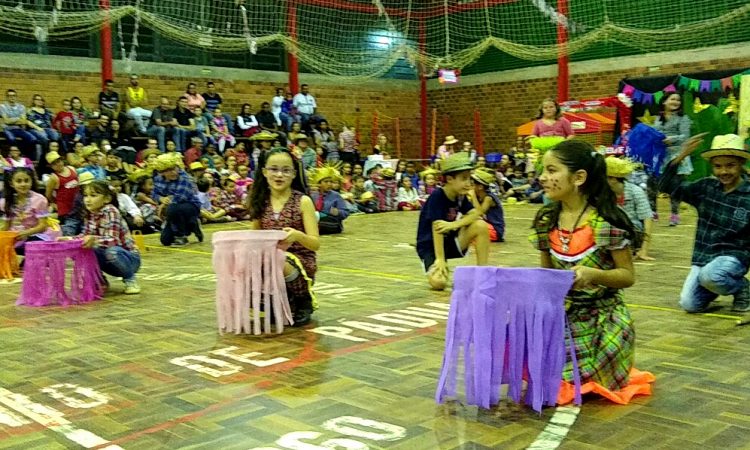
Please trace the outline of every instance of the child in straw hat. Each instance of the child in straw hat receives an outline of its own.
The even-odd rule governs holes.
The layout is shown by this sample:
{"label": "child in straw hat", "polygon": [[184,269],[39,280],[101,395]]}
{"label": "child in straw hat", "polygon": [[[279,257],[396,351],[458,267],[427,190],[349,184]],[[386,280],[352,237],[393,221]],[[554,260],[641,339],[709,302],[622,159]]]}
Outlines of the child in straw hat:
{"label": "child in straw hat", "polygon": [[655,259],[649,256],[649,251],[653,225],[653,215],[646,192],[642,188],[626,180],[636,167],[630,160],[607,156],[606,160],[608,183],[617,197],[618,205],[623,208],[633,224],[644,234],[642,247],[637,250],[636,258],[647,261],[652,261]]}
{"label": "child in straw hat", "polygon": [[742,138],[733,134],[715,136],[709,149],[701,155],[710,161],[714,177],[701,179],[694,182],[681,181],[678,175],[681,162],[689,157],[704,137],[705,133],[691,138],[683,144],[681,153],[668,164],[659,187],[675,198],[693,205],[699,214],[690,272],[685,280],[680,298],[680,306],[690,313],[704,312],[719,295],[733,295],[733,311],[742,312],[750,311],[750,285],[745,277],[750,266],[750,184],[743,170],[750,156]]}
{"label": "child in straw hat", "polygon": [[476,209],[481,213],[482,217],[487,223],[490,240],[492,242],[504,242],[504,233],[505,229],[504,214],[502,206],[502,194],[497,184],[494,172],[490,169],[485,170],[477,169],[471,176],[473,183],[473,189],[470,193],[469,198]]}
{"label": "child in straw hat", "polygon": [[346,202],[333,188],[334,181],[341,181],[341,175],[335,167],[327,165],[316,169],[311,173],[310,182],[313,185],[317,185],[318,191],[311,196],[316,209],[320,215],[319,224],[319,230],[320,234],[337,234],[343,232],[343,221],[349,216],[349,208]]}
{"label": "child in straw hat", "polygon": [[417,235],[417,252],[428,275],[428,282],[433,289],[440,290],[444,289],[448,282],[448,272],[447,259],[462,258],[471,242],[476,240],[476,257],[477,265],[486,265],[488,260],[489,236],[487,223],[481,219],[481,214],[466,197],[471,188],[471,171],[473,167],[466,153],[458,153],[442,161],[441,168],[445,178],[444,186],[435,190],[428,199],[420,213]]}

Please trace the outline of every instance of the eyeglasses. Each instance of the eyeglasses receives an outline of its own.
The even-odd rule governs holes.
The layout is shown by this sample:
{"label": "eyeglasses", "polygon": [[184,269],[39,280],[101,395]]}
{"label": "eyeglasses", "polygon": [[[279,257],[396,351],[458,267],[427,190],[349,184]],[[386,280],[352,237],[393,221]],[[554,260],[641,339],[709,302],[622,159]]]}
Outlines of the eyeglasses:
{"label": "eyeglasses", "polygon": [[277,167],[266,167],[265,170],[269,173],[271,174],[282,175],[286,177],[293,176],[295,172],[296,171],[292,168],[286,167],[281,168]]}

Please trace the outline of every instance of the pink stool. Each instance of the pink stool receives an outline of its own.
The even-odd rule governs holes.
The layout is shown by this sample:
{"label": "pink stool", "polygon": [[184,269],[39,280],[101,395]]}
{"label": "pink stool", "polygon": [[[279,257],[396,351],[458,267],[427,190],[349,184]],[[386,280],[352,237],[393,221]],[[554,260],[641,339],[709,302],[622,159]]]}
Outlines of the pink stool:
{"label": "pink stool", "polygon": [[[523,381],[528,383],[525,402],[540,412],[543,405],[555,405],[566,360],[565,337],[566,318],[564,306],[565,297],[573,282],[573,272],[560,270],[484,267],[457,267],[454,276],[454,284],[446,333],[445,351],[436,396],[437,403],[441,403],[448,397],[457,397],[458,371],[463,372],[464,394],[468,404],[487,408],[498,403],[501,397],[501,386],[508,383],[508,397],[520,403]],[[574,370],[577,374],[577,365],[573,357]],[[580,379],[577,386],[580,391]]]}
{"label": "pink stool", "polygon": [[[82,248],[82,240],[71,240],[69,241],[37,241],[25,243],[25,252],[24,274],[20,297],[15,304],[36,307],[40,306],[81,304],[101,299],[103,292],[103,280],[94,250]],[[66,280],[66,271],[69,259],[73,263],[70,279]]]}
{"label": "pink stool", "polygon": [[15,252],[15,247],[17,232],[11,231],[0,231],[0,278],[8,279],[12,279],[19,273],[19,266],[16,253]]}
{"label": "pink stool", "polygon": [[[283,270],[286,259],[285,252],[278,248],[278,243],[286,237],[286,233],[279,230],[254,230],[250,231],[228,231],[218,232],[213,235],[213,265],[217,277],[216,302],[219,332],[250,333],[257,335],[264,333],[271,333],[271,318],[274,318],[277,333],[283,332],[284,325],[293,323],[284,280]],[[261,322],[261,305],[266,315]],[[252,322],[250,311],[252,307]]]}

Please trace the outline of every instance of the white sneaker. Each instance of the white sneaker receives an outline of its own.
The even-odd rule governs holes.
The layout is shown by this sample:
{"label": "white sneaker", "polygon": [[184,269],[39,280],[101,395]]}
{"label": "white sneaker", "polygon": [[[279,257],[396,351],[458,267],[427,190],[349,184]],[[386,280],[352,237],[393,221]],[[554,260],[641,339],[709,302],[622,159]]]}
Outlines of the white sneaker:
{"label": "white sneaker", "polygon": [[124,293],[130,295],[134,294],[138,294],[142,291],[138,283],[135,279],[127,281],[124,281],[125,286]]}

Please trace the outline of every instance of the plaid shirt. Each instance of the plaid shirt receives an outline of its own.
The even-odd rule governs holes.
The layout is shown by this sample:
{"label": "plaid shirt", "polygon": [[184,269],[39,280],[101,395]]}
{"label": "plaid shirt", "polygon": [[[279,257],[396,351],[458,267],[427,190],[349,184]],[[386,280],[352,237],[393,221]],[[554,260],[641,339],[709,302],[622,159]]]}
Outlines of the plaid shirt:
{"label": "plaid shirt", "polygon": [[624,185],[623,203],[621,205],[623,209],[634,224],[642,229],[643,227],[643,222],[647,219],[652,218],[653,213],[650,206],[646,193],[638,186],[629,182],[625,182]]}
{"label": "plaid shirt", "polygon": [[678,166],[669,166],[665,172],[660,185],[661,190],[682,201],[689,203],[698,210],[698,221],[692,261],[692,265],[703,266],[719,256],[734,256],[747,268],[750,264],[750,184],[744,176],[742,182],[733,192],[725,193],[719,180],[712,178],[704,178],[694,182],[682,182],[676,177]]}
{"label": "plaid shirt", "polygon": [[155,201],[159,202],[161,197],[167,196],[172,198],[171,203],[189,203],[193,204],[200,209],[201,205],[200,201],[197,196],[198,192],[195,182],[183,170],[179,169],[179,174],[178,179],[173,181],[168,181],[161,175],[157,175],[154,179],[154,187],[152,197]]}
{"label": "plaid shirt", "polygon": [[83,233],[84,236],[95,236],[97,239],[97,246],[105,248],[119,246],[129,251],[134,252],[138,252],[134,241],[129,231],[127,224],[116,207],[110,204],[106,204],[102,209],[95,213],[88,214],[86,218]]}

